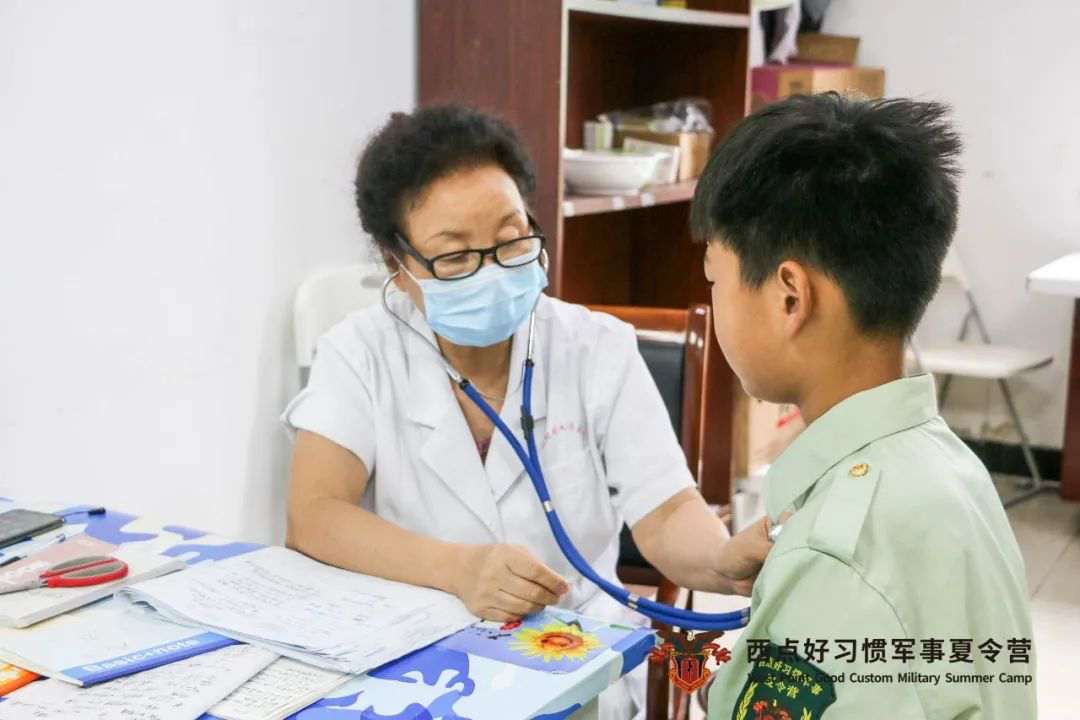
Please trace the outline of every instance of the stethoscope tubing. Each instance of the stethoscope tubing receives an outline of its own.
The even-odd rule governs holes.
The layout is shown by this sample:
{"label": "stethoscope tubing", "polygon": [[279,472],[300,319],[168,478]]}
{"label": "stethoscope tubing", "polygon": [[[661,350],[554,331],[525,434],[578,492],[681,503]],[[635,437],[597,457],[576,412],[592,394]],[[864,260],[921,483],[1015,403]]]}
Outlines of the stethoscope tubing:
{"label": "stethoscope tubing", "polygon": [[522,446],[512,431],[473,385],[453,368],[434,344],[391,310],[385,296],[394,274],[383,283],[381,300],[384,308],[392,317],[430,345],[440,359],[448,375],[490,420],[504,437],[522,463],[542,505],[548,524],[559,547],[574,568],[615,600],[649,618],[673,627],[703,631],[739,629],[749,622],[750,609],[713,614],[690,611],[641,597],[599,575],[577,549],[563,526],[552,501],[542,473],[534,432],[531,400],[535,322],[535,310],[530,314],[528,338],[523,372],[522,393],[522,427],[528,449]]}
{"label": "stethoscope tubing", "polygon": [[523,387],[522,410],[523,430],[529,450],[524,448],[502,419],[471,384],[464,377],[459,383],[462,391],[483,411],[509,443],[525,469],[541,502],[548,524],[559,547],[575,569],[618,602],[652,619],[671,626],[704,631],[739,629],[749,622],[749,608],[719,614],[701,613],[682,609],[641,597],[599,575],[579,552],[563,526],[552,501],[542,473],[532,425],[531,398],[533,363],[531,357],[525,360]]}

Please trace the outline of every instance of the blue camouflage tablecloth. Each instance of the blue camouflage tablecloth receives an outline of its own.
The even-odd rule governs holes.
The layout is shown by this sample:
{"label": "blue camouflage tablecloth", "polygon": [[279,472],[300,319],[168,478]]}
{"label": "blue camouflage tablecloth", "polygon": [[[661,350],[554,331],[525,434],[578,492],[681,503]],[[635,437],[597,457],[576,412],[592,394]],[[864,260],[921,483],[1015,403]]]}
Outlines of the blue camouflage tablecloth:
{"label": "blue camouflage tablecloth", "polygon": [[[602,691],[645,660],[655,641],[651,630],[606,624],[554,608],[516,625],[480,624],[351,680],[332,694],[292,716],[297,720],[468,720],[507,719],[556,720],[591,717],[595,712],[595,700]],[[234,540],[184,526],[164,524],[112,509],[102,516],[70,515],[67,524],[68,532],[84,532],[103,541],[117,545],[136,543],[167,556],[180,558],[191,565],[224,559],[257,549],[261,544]],[[63,514],[91,507],[34,504],[29,508]],[[0,499],[0,512],[22,506],[12,500]]]}

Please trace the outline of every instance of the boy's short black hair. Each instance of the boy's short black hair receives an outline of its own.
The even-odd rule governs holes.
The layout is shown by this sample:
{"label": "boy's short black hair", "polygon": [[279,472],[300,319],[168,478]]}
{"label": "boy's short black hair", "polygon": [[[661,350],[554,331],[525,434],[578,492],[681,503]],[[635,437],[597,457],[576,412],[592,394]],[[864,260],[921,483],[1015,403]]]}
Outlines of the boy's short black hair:
{"label": "boy's short black hair", "polygon": [[698,182],[690,216],[695,236],[724,244],[739,257],[742,280],[751,288],[759,287],[784,259],[796,259],[825,273],[839,285],[861,330],[879,336],[909,336],[940,283],[940,269],[956,227],[959,138],[947,121],[948,107],[938,103],[902,99],[872,100],[829,93],[792,97],[759,110],[742,121],[718,147]]}
{"label": "boy's short black hair", "polygon": [[359,160],[355,182],[355,198],[363,229],[370,234],[378,246],[397,254],[395,232],[404,232],[400,226],[406,206],[417,199],[429,184],[456,171],[490,164],[501,167],[514,180],[523,196],[528,197],[536,186],[532,165],[513,129],[499,118],[459,105],[440,105],[419,109],[411,113],[394,113],[385,125],[372,136]]}

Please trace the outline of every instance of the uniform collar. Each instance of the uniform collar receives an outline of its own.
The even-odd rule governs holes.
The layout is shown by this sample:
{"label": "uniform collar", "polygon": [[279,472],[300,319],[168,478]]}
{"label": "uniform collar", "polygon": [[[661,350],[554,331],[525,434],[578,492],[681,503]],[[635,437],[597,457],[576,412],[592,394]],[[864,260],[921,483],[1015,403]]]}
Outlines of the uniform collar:
{"label": "uniform collar", "polygon": [[925,374],[897,380],[852,395],[831,408],[803,431],[772,465],[766,476],[764,490],[766,510],[773,522],[791,505],[801,506],[801,500],[823,475],[841,460],[876,440],[919,425],[937,416],[938,410],[933,375]]}

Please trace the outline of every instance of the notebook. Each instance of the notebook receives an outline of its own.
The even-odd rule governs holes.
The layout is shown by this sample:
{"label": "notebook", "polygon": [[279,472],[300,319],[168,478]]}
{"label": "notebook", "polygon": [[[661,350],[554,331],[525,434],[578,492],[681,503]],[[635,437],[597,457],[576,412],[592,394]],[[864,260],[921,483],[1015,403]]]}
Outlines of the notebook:
{"label": "notebook", "polygon": [[164,621],[115,598],[108,598],[78,610],[45,621],[25,629],[0,628],[0,660],[42,675],[82,686],[88,686],[192,657],[233,644],[233,640],[220,635]]}
{"label": "notebook", "polygon": [[235,645],[162,667],[87,688],[79,688],[51,679],[32,684],[0,700],[0,718],[12,720],[191,720],[228,695],[272,662],[277,656],[266,650],[248,645]]}
{"label": "notebook", "polygon": [[110,595],[125,585],[150,579],[184,568],[184,561],[128,546],[118,547],[84,534],[78,534],[29,557],[0,569],[0,589],[16,586],[35,579],[43,572],[60,563],[80,557],[110,555],[126,562],[129,567],[128,577],[108,583],[78,588],[40,588],[0,595],[0,626],[22,628],[93,602]]}
{"label": "notebook", "polygon": [[326,697],[353,676],[320,668],[282,656],[210,710],[201,720],[282,720]]}

